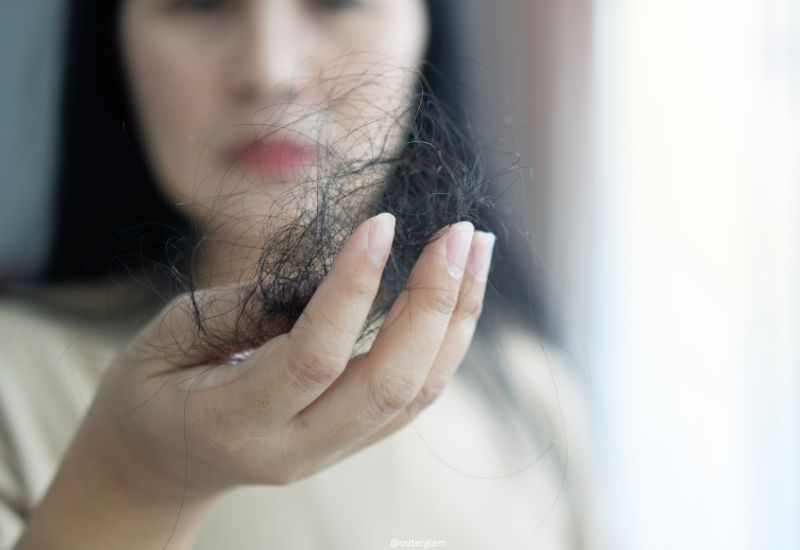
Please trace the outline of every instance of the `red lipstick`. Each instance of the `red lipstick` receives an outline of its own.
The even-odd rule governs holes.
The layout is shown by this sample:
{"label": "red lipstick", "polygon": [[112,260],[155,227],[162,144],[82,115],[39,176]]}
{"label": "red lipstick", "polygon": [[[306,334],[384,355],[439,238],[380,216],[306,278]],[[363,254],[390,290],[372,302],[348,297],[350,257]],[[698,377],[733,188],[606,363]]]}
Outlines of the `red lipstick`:
{"label": "red lipstick", "polygon": [[269,136],[237,149],[235,157],[237,162],[248,169],[263,175],[275,176],[280,175],[289,175],[305,167],[311,166],[316,162],[317,154],[316,148],[284,136]]}

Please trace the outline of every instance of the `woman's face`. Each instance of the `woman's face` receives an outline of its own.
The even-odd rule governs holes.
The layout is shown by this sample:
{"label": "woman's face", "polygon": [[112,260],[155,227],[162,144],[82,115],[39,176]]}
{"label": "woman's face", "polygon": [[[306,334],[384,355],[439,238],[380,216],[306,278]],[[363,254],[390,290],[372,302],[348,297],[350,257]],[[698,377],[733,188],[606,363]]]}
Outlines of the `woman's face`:
{"label": "woman's face", "polygon": [[164,194],[196,222],[228,238],[243,239],[264,234],[263,221],[267,215],[294,215],[300,195],[290,191],[340,169],[397,147],[405,135],[401,123],[426,45],[428,29],[427,14],[423,0],[123,0],[120,23],[121,51],[141,136],[148,157]]}

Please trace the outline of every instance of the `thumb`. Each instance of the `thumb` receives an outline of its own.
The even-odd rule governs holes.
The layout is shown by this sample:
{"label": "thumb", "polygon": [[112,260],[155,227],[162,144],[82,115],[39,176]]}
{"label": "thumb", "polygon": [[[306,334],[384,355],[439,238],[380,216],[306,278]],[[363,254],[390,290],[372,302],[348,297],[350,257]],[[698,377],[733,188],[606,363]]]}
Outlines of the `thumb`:
{"label": "thumb", "polygon": [[138,334],[130,346],[135,347],[137,357],[148,361],[167,362],[169,370],[227,361],[238,353],[254,349],[273,337],[286,332],[292,327],[289,320],[276,315],[272,316],[265,314],[260,285],[255,282],[188,291],[176,297],[159,312]]}

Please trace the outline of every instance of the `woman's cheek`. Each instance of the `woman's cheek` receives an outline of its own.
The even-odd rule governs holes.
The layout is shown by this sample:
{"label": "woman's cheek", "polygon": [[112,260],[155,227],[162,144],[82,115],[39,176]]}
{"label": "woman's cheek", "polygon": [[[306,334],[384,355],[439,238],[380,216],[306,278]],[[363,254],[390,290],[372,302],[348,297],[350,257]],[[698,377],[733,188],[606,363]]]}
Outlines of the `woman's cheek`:
{"label": "woman's cheek", "polygon": [[185,200],[193,195],[193,174],[200,156],[203,139],[203,129],[210,126],[203,119],[214,111],[214,107],[206,98],[209,88],[206,82],[208,78],[208,69],[198,62],[191,53],[169,48],[143,45],[134,61],[135,80],[137,84],[139,118],[144,122],[143,134],[150,157],[155,160],[153,167],[172,197],[179,200]]}

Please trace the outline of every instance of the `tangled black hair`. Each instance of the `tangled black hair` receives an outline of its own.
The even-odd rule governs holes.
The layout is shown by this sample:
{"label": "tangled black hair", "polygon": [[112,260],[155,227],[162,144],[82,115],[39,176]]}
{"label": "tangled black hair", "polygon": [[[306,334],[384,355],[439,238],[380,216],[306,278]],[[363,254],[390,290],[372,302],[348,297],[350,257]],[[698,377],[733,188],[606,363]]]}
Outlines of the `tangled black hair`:
{"label": "tangled black hair", "polygon": [[[234,334],[214,335],[204,329],[201,311],[194,315],[207,346],[222,356],[259,345],[277,326],[284,331],[297,319],[330,265],[333,256],[355,226],[366,217],[385,210],[396,216],[396,236],[370,320],[382,317],[405,286],[410,271],[423,247],[445,226],[467,219],[480,228],[483,212],[490,206],[485,175],[462,120],[457,78],[444,68],[455,70],[453,39],[441,2],[428,3],[431,26],[429,47],[416,87],[402,113],[389,114],[384,122],[400,126],[408,137],[397,151],[379,143],[372,155],[357,162],[339,162],[336,154],[329,154],[315,181],[299,186],[285,198],[296,204],[309,204],[293,222],[283,224],[267,238],[253,281],[243,291],[241,304],[242,318]],[[191,273],[191,259],[198,246],[200,232],[160,194],[153,172],[144,157],[121,64],[115,25],[121,3],[104,0],[74,0],[68,26],[64,89],[62,96],[55,241],[43,277],[46,282],[100,279],[139,264],[159,271],[162,297],[196,289]],[[335,144],[324,149],[335,152]]]}

